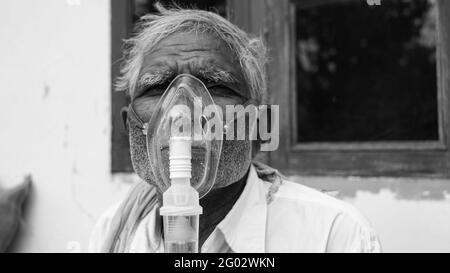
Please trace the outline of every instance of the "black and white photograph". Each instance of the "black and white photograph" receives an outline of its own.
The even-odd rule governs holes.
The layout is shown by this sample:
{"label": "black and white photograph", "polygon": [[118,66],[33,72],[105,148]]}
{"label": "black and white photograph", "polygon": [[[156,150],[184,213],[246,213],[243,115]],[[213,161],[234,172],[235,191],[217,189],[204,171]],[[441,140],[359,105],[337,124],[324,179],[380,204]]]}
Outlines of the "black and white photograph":
{"label": "black and white photograph", "polygon": [[[298,253],[450,253],[450,0],[20,0],[1,0],[0,5],[0,184],[0,253],[163,253],[170,263],[161,267],[194,272],[237,269],[282,269],[282,260],[269,254]],[[204,253],[221,253],[225,256],[209,256]],[[158,263],[159,255],[149,257]]]}

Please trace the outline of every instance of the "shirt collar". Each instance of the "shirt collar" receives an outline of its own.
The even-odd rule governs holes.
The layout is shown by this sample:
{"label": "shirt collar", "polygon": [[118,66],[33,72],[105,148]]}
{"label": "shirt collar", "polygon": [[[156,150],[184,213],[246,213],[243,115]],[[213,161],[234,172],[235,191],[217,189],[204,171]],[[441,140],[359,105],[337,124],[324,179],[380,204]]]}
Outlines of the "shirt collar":
{"label": "shirt collar", "polygon": [[224,236],[225,240],[234,252],[251,252],[258,253],[265,252],[266,219],[267,215],[266,191],[264,185],[257,175],[255,168],[251,165],[246,185],[240,196],[232,208],[223,220],[218,224],[217,229],[221,231]]}
{"label": "shirt collar", "polygon": [[[222,221],[218,225],[215,229],[221,232],[226,242],[233,252],[244,253],[261,253],[265,252],[266,225],[267,212],[266,191],[263,183],[259,178],[253,165],[251,165],[245,187],[242,193],[232,208]],[[161,236],[162,232],[158,227],[161,225],[156,208],[150,213],[151,222],[147,227],[153,227],[147,231],[151,238],[143,241],[149,243],[150,247],[153,252],[164,252],[164,248]],[[214,231],[210,236],[214,236]]]}

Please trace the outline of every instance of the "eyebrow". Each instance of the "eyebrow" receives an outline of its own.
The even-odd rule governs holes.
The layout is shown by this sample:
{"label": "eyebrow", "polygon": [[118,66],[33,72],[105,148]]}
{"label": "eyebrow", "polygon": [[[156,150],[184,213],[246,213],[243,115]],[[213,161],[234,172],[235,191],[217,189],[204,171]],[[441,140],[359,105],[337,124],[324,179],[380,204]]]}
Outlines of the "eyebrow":
{"label": "eyebrow", "polygon": [[171,70],[159,70],[157,71],[144,73],[139,79],[138,82],[138,88],[142,88],[144,86],[152,86],[156,85],[163,84],[174,76],[174,72]]}
{"label": "eyebrow", "polygon": [[197,76],[207,83],[223,83],[234,84],[238,82],[231,72],[225,70],[217,67],[208,67],[204,68],[201,68],[196,71]]}
{"label": "eyebrow", "polygon": [[[201,68],[196,71],[195,76],[199,77],[205,83],[221,83],[234,84],[238,82],[231,72],[222,69],[215,66],[209,67]],[[153,86],[163,84],[174,77],[175,72],[169,69],[167,70],[161,70],[150,72],[145,73],[139,78],[137,87],[140,88],[149,86]]]}

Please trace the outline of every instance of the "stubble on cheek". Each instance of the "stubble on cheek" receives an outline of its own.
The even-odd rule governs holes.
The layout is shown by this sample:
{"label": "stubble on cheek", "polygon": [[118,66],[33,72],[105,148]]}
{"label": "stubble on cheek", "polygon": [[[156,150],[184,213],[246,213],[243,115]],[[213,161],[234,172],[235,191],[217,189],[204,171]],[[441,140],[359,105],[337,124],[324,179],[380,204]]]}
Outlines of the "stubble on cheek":
{"label": "stubble on cheek", "polygon": [[[224,140],[215,182],[213,187],[218,188],[225,187],[239,180],[246,174],[251,163],[251,142],[247,140],[237,141],[239,140]],[[146,146],[146,138],[139,129],[134,128],[130,128],[130,154],[133,167],[137,175],[143,180],[151,185],[158,187],[160,191],[164,190],[166,186],[163,182],[155,178],[152,172]],[[194,152],[192,161],[193,167],[192,180],[193,184],[198,183],[202,177],[204,158],[201,154],[196,156]],[[166,177],[169,177],[168,153],[162,153],[163,157],[162,160]]]}
{"label": "stubble on cheek", "polygon": [[135,173],[143,180],[152,185],[156,185],[151,168],[147,153],[146,142],[146,138],[139,129],[131,127],[129,131],[130,151],[131,160]]}
{"label": "stubble on cheek", "polygon": [[222,151],[216,178],[216,182],[214,188],[218,188],[225,187],[241,179],[247,172],[250,166],[252,158],[251,155],[251,141],[245,140],[237,141],[239,140],[223,140]]}

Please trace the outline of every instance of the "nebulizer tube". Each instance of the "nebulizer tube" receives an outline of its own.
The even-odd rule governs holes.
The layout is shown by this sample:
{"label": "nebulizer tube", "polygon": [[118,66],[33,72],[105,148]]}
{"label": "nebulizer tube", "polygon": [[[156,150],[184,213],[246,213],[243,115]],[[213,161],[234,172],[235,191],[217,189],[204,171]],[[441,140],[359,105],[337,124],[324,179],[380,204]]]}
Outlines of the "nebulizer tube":
{"label": "nebulizer tube", "polygon": [[[219,161],[222,143],[222,139],[216,139],[209,137],[205,127],[215,114],[204,114],[205,107],[215,105],[207,89],[200,80],[190,75],[179,75],[172,82],[161,98],[157,107],[158,111],[152,115],[147,128],[147,147],[153,174],[159,181],[163,199],[162,205],[159,212],[163,219],[164,244],[166,253],[198,253],[199,225],[199,216],[203,212],[198,200],[207,194],[214,184]],[[168,167],[167,163],[167,151],[168,153]]]}
{"label": "nebulizer tube", "polygon": [[198,252],[199,216],[203,211],[199,204],[199,197],[198,193],[191,185],[190,181],[192,176],[191,153],[192,138],[190,134],[184,130],[182,125],[191,126],[190,116],[184,110],[184,105],[176,105],[169,114],[171,120],[173,124],[169,141],[169,168],[171,184],[169,188],[163,193],[163,205],[160,209],[160,213],[163,217],[164,234],[165,252],[172,253],[193,253]]}

